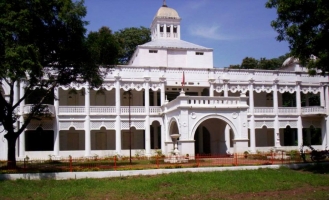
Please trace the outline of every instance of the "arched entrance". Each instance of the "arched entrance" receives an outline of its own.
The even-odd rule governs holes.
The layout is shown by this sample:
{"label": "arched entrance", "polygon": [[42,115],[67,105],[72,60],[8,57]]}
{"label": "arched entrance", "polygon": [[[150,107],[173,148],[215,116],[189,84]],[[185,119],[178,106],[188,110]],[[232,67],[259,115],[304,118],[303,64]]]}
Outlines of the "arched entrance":
{"label": "arched entrance", "polygon": [[234,136],[233,130],[229,127],[231,127],[228,122],[218,117],[211,118],[205,119],[196,127],[194,134],[195,146],[195,153],[200,155],[205,154],[225,154],[232,151],[229,150],[234,146],[232,141]]}

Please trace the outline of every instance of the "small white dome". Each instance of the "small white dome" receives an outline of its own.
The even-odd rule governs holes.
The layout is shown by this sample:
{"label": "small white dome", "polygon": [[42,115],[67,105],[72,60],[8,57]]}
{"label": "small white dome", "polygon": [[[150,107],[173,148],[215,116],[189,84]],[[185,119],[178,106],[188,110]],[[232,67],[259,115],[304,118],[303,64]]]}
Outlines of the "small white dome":
{"label": "small white dome", "polygon": [[288,66],[290,66],[292,64],[298,64],[299,63],[299,59],[298,58],[290,57],[288,58],[284,61],[282,65],[283,67]]}
{"label": "small white dome", "polygon": [[180,19],[180,18],[176,10],[173,9],[165,6],[161,6],[163,7],[160,7],[155,17],[156,18],[163,18],[176,19]]}

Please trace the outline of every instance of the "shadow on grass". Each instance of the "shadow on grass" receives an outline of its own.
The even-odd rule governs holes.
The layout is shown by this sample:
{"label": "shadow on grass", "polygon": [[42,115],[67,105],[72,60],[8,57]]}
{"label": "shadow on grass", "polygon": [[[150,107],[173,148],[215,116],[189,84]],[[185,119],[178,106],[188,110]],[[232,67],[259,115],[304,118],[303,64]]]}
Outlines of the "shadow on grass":
{"label": "shadow on grass", "polygon": [[329,162],[315,162],[315,163],[307,165],[303,167],[296,169],[297,171],[301,171],[310,172],[316,174],[329,174]]}

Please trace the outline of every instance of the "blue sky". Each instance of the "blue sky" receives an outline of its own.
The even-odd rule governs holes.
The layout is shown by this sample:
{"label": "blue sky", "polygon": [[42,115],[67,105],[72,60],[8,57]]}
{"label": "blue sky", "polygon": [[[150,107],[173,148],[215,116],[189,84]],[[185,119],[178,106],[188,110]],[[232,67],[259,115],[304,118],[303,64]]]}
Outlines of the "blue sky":
{"label": "blue sky", "polygon": [[[271,58],[277,57],[289,52],[288,43],[276,41],[277,32],[270,26],[270,22],[277,17],[276,10],[265,8],[266,0],[166,0],[168,7],[174,8],[178,13],[182,19],[181,24],[181,39],[190,42],[214,49],[214,67],[226,67],[232,64],[241,64],[242,59],[248,56],[258,59],[262,57]],[[89,21],[88,31],[96,31],[103,26],[108,26],[111,30],[116,31],[129,27],[149,27],[157,11],[162,5],[163,0],[85,0],[85,5],[87,8],[87,15],[85,20]]]}

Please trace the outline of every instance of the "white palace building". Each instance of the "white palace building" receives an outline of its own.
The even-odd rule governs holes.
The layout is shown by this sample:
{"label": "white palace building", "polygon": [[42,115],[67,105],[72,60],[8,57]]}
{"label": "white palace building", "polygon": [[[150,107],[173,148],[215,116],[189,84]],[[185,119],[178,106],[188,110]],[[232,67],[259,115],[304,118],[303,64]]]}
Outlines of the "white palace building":
{"label": "white palace building", "polygon": [[[272,149],[297,150],[303,144],[309,144],[318,149],[323,149],[329,144],[329,85],[328,76],[317,75],[309,76],[305,69],[299,65],[298,60],[291,58],[287,59],[280,70],[266,70],[218,68],[213,68],[213,50],[181,40],[181,19],[177,11],[164,5],[157,12],[151,25],[151,42],[137,46],[135,52],[128,65],[114,66],[107,75],[101,88],[97,89],[89,89],[88,84],[55,88],[54,95],[60,98],[48,102],[53,117],[37,121],[32,121],[18,139],[16,148],[17,158],[46,158],[50,155],[58,157],[75,157],[129,155],[130,135],[131,141],[132,155],[141,154],[148,156],[154,155],[156,150],[160,150],[166,155],[173,151],[174,143],[171,135],[178,134],[177,147],[182,155],[242,153],[246,151],[268,151]],[[0,134],[0,160],[7,160],[7,143],[4,130]],[[31,104],[28,99],[20,106],[21,120],[29,110]],[[15,87],[17,98],[24,95],[24,84]],[[2,92],[9,98],[9,89],[3,84]],[[182,81],[184,86],[182,91]]]}

